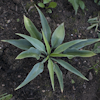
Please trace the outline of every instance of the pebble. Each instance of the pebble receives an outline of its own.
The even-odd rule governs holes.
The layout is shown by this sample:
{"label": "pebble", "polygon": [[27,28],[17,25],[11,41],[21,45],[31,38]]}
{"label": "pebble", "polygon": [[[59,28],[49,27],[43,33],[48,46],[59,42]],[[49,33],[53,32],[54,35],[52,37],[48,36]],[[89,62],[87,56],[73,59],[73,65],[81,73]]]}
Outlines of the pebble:
{"label": "pebble", "polygon": [[4,85],[6,84],[2,84],[2,87],[6,86]]}
{"label": "pebble", "polygon": [[77,90],[76,89],[73,85],[72,89],[73,87],[73,90]]}
{"label": "pebble", "polygon": [[86,85],[84,84],[83,83],[83,88],[86,89]]}
{"label": "pebble", "polygon": [[93,79],[93,75],[90,71],[89,73],[89,80],[92,80]]}
{"label": "pebble", "polygon": [[43,94],[45,91],[46,90],[42,90]]}
{"label": "pebble", "polygon": [[18,78],[21,78],[21,75],[18,75]]}
{"label": "pebble", "polygon": [[7,20],[7,23],[10,23],[11,21],[12,20]]}
{"label": "pebble", "polygon": [[70,35],[73,36],[73,34]]}

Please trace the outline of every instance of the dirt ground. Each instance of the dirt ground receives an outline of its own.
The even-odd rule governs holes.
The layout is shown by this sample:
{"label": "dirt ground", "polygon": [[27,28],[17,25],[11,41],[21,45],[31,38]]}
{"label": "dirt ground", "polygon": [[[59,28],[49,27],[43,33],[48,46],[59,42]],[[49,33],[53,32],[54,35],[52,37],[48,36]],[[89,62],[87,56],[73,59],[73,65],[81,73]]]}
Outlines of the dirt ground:
{"label": "dirt ground", "polygon": [[[62,94],[60,90],[58,81],[56,75],[55,78],[55,91],[53,92],[51,85],[48,71],[46,65],[44,72],[28,84],[22,88],[16,91],[14,90],[25,78],[32,68],[33,65],[38,62],[36,59],[30,58],[25,59],[21,60],[15,60],[16,56],[21,52],[21,50],[7,43],[3,43],[0,41],[0,94],[4,93],[8,93],[13,94],[13,98],[10,100],[100,100],[100,74],[99,70],[100,60],[100,56],[99,54],[93,57],[89,58],[74,58],[70,60],[63,58],[62,59],[66,60],[88,78],[89,80],[88,82],[75,75],[61,67],[60,67],[63,73],[64,85],[64,91]],[[89,25],[87,22],[88,18],[97,16],[100,9],[100,6],[96,6],[98,5],[94,3],[94,0],[82,0],[85,2],[86,8],[83,12],[80,8],[76,16],[75,13],[72,7],[68,1],[66,0],[55,0],[58,4],[56,8],[52,9],[53,13],[49,14],[48,12],[47,14],[45,9],[41,9],[48,21],[51,28],[53,32],[56,27],[63,22],[64,22],[66,33],[65,41],[64,42],[73,40],[78,39],[93,38],[97,38],[97,34],[98,33],[94,32],[94,29],[90,30],[91,31],[86,30]],[[40,31],[41,27],[39,15],[34,6],[40,0],[0,0],[0,40],[6,39],[16,39],[20,38],[14,34],[17,33],[21,33],[28,34],[28,33],[25,28],[23,22],[23,15],[25,15],[32,20],[32,21]],[[98,71],[97,75],[94,69],[89,69],[97,64],[96,66],[98,70]],[[86,47],[89,51],[93,49],[93,45]],[[72,78],[76,82],[74,83],[71,82]]]}

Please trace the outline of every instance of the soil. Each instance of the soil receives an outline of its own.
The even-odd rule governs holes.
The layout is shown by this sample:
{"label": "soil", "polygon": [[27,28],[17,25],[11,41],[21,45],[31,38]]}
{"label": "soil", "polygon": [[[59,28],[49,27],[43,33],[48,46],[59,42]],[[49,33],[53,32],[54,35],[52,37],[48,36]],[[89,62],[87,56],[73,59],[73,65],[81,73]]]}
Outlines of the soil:
{"label": "soil", "polygon": [[[4,43],[0,41],[0,94],[4,93],[8,93],[13,94],[13,98],[10,100],[100,100],[100,74],[99,70],[100,60],[100,56],[99,54],[93,57],[89,58],[74,58],[70,60],[63,58],[66,62],[66,60],[72,65],[76,68],[90,80],[86,81],[66,70],[60,66],[61,69],[63,73],[64,85],[64,91],[62,94],[60,90],[58,81],[56,75],[55,78],[55,91],[53,91],[51,85],[48,71],[46,65],[44,72],[28,84],[22,88],[16,91],[14,89],[23,81],[34,65],[34,64],[38,62],[36,59],[30,58],[19,60],[15,60],[16,56],[21,52],[21,50],[7,43]],[[98,5],[94,3],[94,0],[82,0],[85,2],[86,8],[83,12],[80,8],[76,16],[75,13],[72,7],[68,1],[66,0],[54,0],[56,1],[58,5],[56,8],[52,9],[53,12],[51,14],[47,13],[45,9],[41,9],[47,19],[50,26],[53,32],[56,27],[63,22],[64,22],[66,33],[65,42],[77,39],[93,38],[97,38],[97,33],[93,30],[95,29],[89,30],[91,31],[86,30],[89,25],[87,22],[88,18],[97,16],[100,9],[100,6],[96,6]],[[21,33],[28,34],[28,33],[25,28],[23,22],[23,15],[25,15],[32,20],[32,21],[39,30],[41,30],[41,26],[40,22],[39,15],[34,6],[40,0],[0,0],[0,40],[7,39],[16,39],[20,38],[14,34],[17,33]],[[97,75],[94,69],[89,69],[94,66],[97,64],[96,67],[98,70]],[[86,47],[87,49],[91,50],[93,49],[93,45]],[[72,78],[76,82],[74,83],[71,82]]]}

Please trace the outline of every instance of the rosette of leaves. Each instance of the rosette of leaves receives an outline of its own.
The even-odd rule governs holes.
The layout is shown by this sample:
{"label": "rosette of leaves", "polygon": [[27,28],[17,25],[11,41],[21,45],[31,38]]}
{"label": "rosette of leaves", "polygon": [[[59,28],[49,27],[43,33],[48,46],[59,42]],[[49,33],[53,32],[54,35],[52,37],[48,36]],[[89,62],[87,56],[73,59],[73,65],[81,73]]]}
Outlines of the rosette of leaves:
{"label": "rosette of leaves", "polygon": [[[52,12],[51,8],[55,8],[57,5],[57,3],[55,2],[51,2],[51,0],[43,0],[43,2],[39,2],[38,5],[39,7],[47,9],[46,13],[47,12],[48,13],[52,13]],[[48,6],[47,7],[47,5],[48,5]]]}
{"label": "rosette of leaves", "polygon": [[72,5],[75,11],[75,13],[76,15],[79,7],[83,10],[85,9],[85,5],[83,1],[81,0],[68,0],[68,3],[69,1]]}
{"label": "rosette of leaves", "polygon": [[100,0],[94,0],[95,3],[97,3],[97,5],[100,5]]}
{"label": "rosette of leaves", "polygon": [[[39,13],[41,21],[42,27],[42,33],[39,32],[35,26],[31,21],[31,20],[24,16],[24,24],[27,31],[29,32],[30,36],[22,34],[16,33],[16,35],[17,35],[23,38],[24,39],[20,39],[16,40],[15,39],[9,40],[2,40],[3,42],[7,42],[23,50],[16,58],[17,59],[21,59],[29,57],[33,57],[39,60],[41,56],[43,60],[42,61],[34,65],[32,69],[29,73],[25,79],[15,90],[16,90],[24,86],[31,81],[41,73],[43,72],[44,68],[44,63],[46,62],[48,63],[47,66],[49,72],[51,83],[53,90],[55,90],[54,87],[54,73],[56,74],[60,85],[61,91],[62,93],[64,88],[63,83],[63,74],[59,67],[59,65],[60,65],[69,71],[70,71],[76,75],[84,79],[84,80],[88,80],[85,76],[70,64],[66,61],[59,59],[63,57],[67,58],[66,57],[70,59],[74,57],[90,57],[96,55],[94,52],[87,50],[79,50],[85,46],[89,45],[96,42],[100,41],[100,39],[79,39],[68,42],[63,43],[63,42],[65,35],[64,23],[63,23],[57,27],[53,33],[51,35],[51,30],[45,17],[41,11],[40,11],[38,7],[36,7]],[[43,37],[44,42],[43,44],[42,39]]]}
{"label": "rosette of leaves", "polygon": [[87,30],[89,30],[95,27],[95,32],[98,31],[98,27],[100,27],[100,15],[98,13],[98,16],[93,18],[88,19],[88,23],[90,23],[92,25],[88,27]]}
{"label": "rosette of leaves", "polygon": [[0,100],[10,100],[11,99],[13,95],[11,94],[3,93],[5,94],[0,95]]}

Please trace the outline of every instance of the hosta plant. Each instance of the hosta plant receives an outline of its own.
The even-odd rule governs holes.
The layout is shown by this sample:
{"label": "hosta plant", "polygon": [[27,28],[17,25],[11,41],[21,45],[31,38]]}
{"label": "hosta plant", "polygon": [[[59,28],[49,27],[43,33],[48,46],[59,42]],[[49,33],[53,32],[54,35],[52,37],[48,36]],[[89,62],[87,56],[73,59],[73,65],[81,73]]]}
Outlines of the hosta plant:
{"label": "hosta plant", "polygon": [[[23,38],[24,39],[20,39],[16,40],[15,39],[9,40],[2,40],[3,42],[7,42],[23,50],[25,50],[19,54],[16,58],[17,59],[21,59],[29,57],[33,57],[39,60],[41,56],[43,59],[42,61],[34,65],[32,69],[29,73],[26,78],[15,90],[16,90],[24,86],[31,81],[41,73],[43,72],[44,68],[44,63],[46,62],[48,63],[47,66],[49,72],[51,83],[53,90],[55,90],[54,87],[54,73],[56,74],[60,85],[61,90],[63,93],[63,87],[64,89],[63,82],[63,76],[62,72],[59,67],[59,65],[60,65],[69,71],[86,80],[88,80],[84,75],[71,65],[67,62],[61,59],[63,57],[67,58],[66,57],[70,59],[74,57],[90,57],[96,55],[94,52],[87,50],[82,50],[83,47],[99,41],[100,41],[100,39],[79,39],[64,43],[63,42],[65,35],[64,23],[63,23],[57,27],[53,33],[51,35],[51,30],[46,19],[43,14],[39,9],[40,8],[36,7],[39,13],[41,21],[42,26],[41,33],[39,32],[35,26],[31,21],[31,20],[24,16],[24,22],[26,30],[29,32],[30,36],[18,33],[15,34],[17,35]],[[43,37],[44,42],[43,44],[42,39]]]}
{"label": "hosta plant", "polygon": [[79,7],[83,10],[85,9],[85,5],[83,1],[81,0],[68,0],[68,3],[69,1],[72,5],[75,11],[75,13],[76,15]]}

